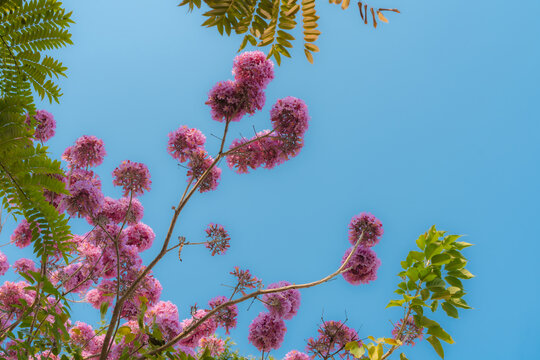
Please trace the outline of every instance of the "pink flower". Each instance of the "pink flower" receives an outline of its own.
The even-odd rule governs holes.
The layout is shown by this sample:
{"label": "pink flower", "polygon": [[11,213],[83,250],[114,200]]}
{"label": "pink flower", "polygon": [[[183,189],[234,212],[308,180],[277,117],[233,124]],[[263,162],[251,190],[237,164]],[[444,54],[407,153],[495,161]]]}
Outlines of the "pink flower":
{"label": "pink flower", "polygon": [[213,256],[216,254],[220,255],[225,253],[230,246],[229,244],[230,238],[227,232],[222,225],[210,223],[206,229],[207,237],[211,239],[206,245],[207,248],[211,250],[211,255]]}
{"label": "pink flower", "polygon": [[312,358],[318,357],[327,358],[331,356],[339,355],[340,358],[349,358],[350,353],[345,349],[345,345],[349,342],[358,340],[361,345],[357,332],[339,321],[325,321],[318,329],[319,336],[315,339],[312,338],[308,339],[306,350],[313,354]]}
{"label": "pink flower", "polygon": [[262,153],[260,144],[257,140],[244,146],[250,139],[241,138],[243,139],[235,139],[230,146],[230,150],[237,148],[239,148],[227,156],[227,163],[230,168],[235,170],[238,173],[248,173],[248,168],[255,169],[262,165],[264,161],[262,157]]}
{"label": "pink flower", "polygon": [[268,136],[270,130],[265,130],[256,134],[250,141],[258,139],[246,145],[242,145],[249,141],[245,139],[234,140],[230,147],[229,151],[236,148],[237,149],[227,156],[227,163],[231,169],[236,168],[236,173],[247,173],[249,168],[255,169],[261,166],[268,169],[272,169],[277,165],[281,164],[291,157],[297,154],[290,149],[285,147],[283,140],[273,135]]}
{"label": "pink flower", "polygon": [[310,358],[308,355],[302,352],[300,352],[296,350],[292,350],[285,355],[284,360],[309,360]]}
{"label": "pink flower", "polygon": [[28,273],[29,271],[36,272],[38,271],[33,260],[26,258],[22,258],[17,260],[13,263],[13,267],[17,273]]}
{"label": "pink flower", "polygon": [[229,81],[219,82],[210,90],[206,104],[211,107],[211,118],[219,122],[228,121],[239,121],[244,116],[246,112],[244,104],[244,95],[242,89],[235,82],[228,80]]}
{"label": "pink flower", "polygon": [[214,336],[210,336],[208,337],[204,337],[200,339],[199,344],[200,349],[199,354],[203,354],[206,349],[208,349],[211,357],[217,357],[223,353],[225,349],[225,340],[221,339]]}
{"label": "pink flower", "polygon": [[[291,319],[296,315],[300,305],[300,301],[301,297],[300,292],[296,289],[291,289],[285,291],[267,294],[263,294],[262,300],[265,306],[270,312],[272,314],[276,316],[287,320]],[[266,289],[274,289],[290,285],[292,284],[284,280],[270,285]]]}
{"label": "pink flower", "polygon": [[[52,114],[44,110],[37,110],[36,114],[31,117],[36,121],[36,125],[34,134],[34,138],[42,142],[46,142],[55,135],[56,123]],[[28,113],[26,118],[25,123],[30,126],[32,125],[32,121],[30,116]]]}
{"label": "pink flower", "polygon": [[[351,257],[346,267],[351,269],[342,274],[345,280],[351,284],[356,285],[369,283],[369,282],[377,279],[377,270],[381,264],[374,251],[369,248],[361,246],[358,246],[356,250]],[[343,264],[351,252],[353,248],[349,248],[346,252],[341,263]]]}
{"label": "pink flower", "polygon": [[9,269],[10,266],[6,255],[0,251],[0,276],[4,275]]}
{"label": "pink flower", "polygon": [[307,106],[303,100],[290,96],[279,100],[275,103],[270,112],[272,123],[276,133],[284,137],[292,137],[301,138],[305,133],[309,125],[309,118]]}
{"label": "pink flower", "polygon": [[114,223],[118,224],[124,222],[124,221],[128,224],[133,225],[139,222],[142,218],[144,214],[144,209],[140,201],[136,198],[132,198],[130,203],[130,199],[126,197],[123,197],[116,201],[116,205],[114,208],[113,212],[110,213],[110,217]]}
{"label": "pink flower", "polygon": [[384,232],[383,227],[381,221],[371,214],[366,212],[361,213],[361,214],[353,216],[349,225],[349,240],[352,245],[356,244],[363,232],[363,236],[361,244],[367,247],[371,247],[377,244],[382,236]]}
{"label": "pink flower", "polygon": [[245,290],[249,289],[253,289],[257,288],[262,287],[262,281],[250,273],[249,269],[242,270],[237,267],[235,267],[234,271],[229,273],[237,278],[237,284],[236,288],[238,292],[243,293],[241,294],[246,295]]}
{"label": "pink flower", "polygon": [[65,206],[67,213],[72,216],[85,217],[94,216],[99,210],[104,200],[104,197],[99,186],[98,188],[96,182],[91,179],[81,179],[71,183],[69,187],[70,196],[65,197],[63,201],[63,206]]}
{"label": "pink flower", "polygon": [[182,331],[182,327],[179,321],[178,309],[174,304],[169,301],[166,302],[160,301],[145,314],[146,321],[152,328],[152,324],[156,324],[161,332],[163,338],[167,341],[178,335]]}
{"label": "pink flower", "polygon": [[[237,324],[238,309],[236,304],[234,304],[220,309],[213,316],[218,325],[224,328],[228,335],[231,328],[236,328]],[[227,302],[229,300],[224,296],[218,296],[209,301],[208,305],[213,309],[222,304]]]}
{"label": "pink flower", "polygon": [[113,172],[114,181],[113,182],[114,185],[123,187],[124,191],[124,196],[128,195],[130,191],[136,196],[138,195],[142,195],[145,190],[149,191],[151,183],[149,171],[145,164],[133,162],[126,160],[121,163]]}
{"label": "pink flower", "polygon": [[0,313],[8,313],[8,315],[15,314],[19,315],[24,311],[21,305],[25,302],[27,306],[31,304],[34,300],[35,296],[35,292],[24,289],[30,286],[27,282],[23,281],[15,283],[7,281],[0,287]]}
{"label": "pink flower", "polygon": [[[212,157],[208,155],[206,151],[202,149],[199,149],[193,153],[188,164],[189,169],[187,173],[189,180],[194,182],[199,180],[199,179],[210,167],[214,161]],[[204,192],[215,190],[218,186],[221,175],[221,169],[214,165],[211,170],[206,175],[199,185],[199,192],[203,193]]]}
{"label": "pink flower", "polygon": [[152,229],[147,225],[142,223],[138,223],[135,225],[131,226],[124,230],[126,238],[126,244],[129,246],[135,246],[139,252],[141,252],[150,248],[155,238],[155,235]]}
{"label": "pink flower", "polygon": [[87,323],[77,321],[73,327],[69,331],[70,339],[72,343],[81,348],[85,350],[91,351],[95,351],[94,346],[94,339],[96,335],[91,325],[85,324]]}
{"label": "pink flower", "polygon": [[87,292],[86,297],[86,301],[90,303],[94,308],[99,309],[103,303],[107,303],[107,304],[111,305],[116,293],[116,284],[109,280],[104,280],[98,285],[96,289],[93,289]]}
{"label": "pink flower", "polygon": [[307,107],[302,100],[292,97],[287,97],[283,99],[278,100],[271,110],[270,114],[274,129],[281,142],[281,150],[289,157],[295,157],[303,146],[303,137],[308,127],[309,117]]}
{"label": "pink flower", "polygon": [[253,51],[251,52],[245,52],[235,57],[233,65],[233,74],[236,81],[250,87],[264,89],[274,77],[273,62],[267,59],[265,54],[260,51]]}
{"label": "pink flower", "polygon": [[193,128],[191,129],[186,126],[181,126],[180,128],[168,134],[169,138],[167,150],[171,156],[181,162],[184,162],[188,160],[193,152],[204,145],[206,138],[198,129]]}
{"label": "pink flower", "polygon": [[268,352],[273,349],[278,350],[283,341],[286,331],[286,327],[283,319],[277,317],[269,313],[261,312],[252,322],[249,327],[249,332],[248,339],[259,351]]}
{"label": "pink flower", "polygon": [[[199,324],[196,328],[192,330],[190,334],[179,342],[180,345],[192,348],[198,346],[200,339],[211,335],[216,331],[218,325],[214,317],[210,317],[203,322]],[[183,320],[181,324],[182,326],[182,331],[188,330],[192,325],[198,321],[207,314],[207,310],[198,310],[193,314],[192,318]]]}
{"label": "pink flower", "polygon": [[94,136],[83,135],[83,136],[76,140],[75,145],[67,148],[62,156],[62,158],[70,163],[70,167],[76,167],[83,168],[97,166],[102,163],[106,153],[103,141]]}
{"label": "pink flower", "polygon": [[84,263],[78,262],[80,263],[73,263],[69,265],[58,271],[55,277],[62,285],[67,292],[83,293],[87,291],[93,283],[92,278],[90,275],[90,269],[83,264]]}
{"label": "pink flower", "polygon": [[29,224],[26,219],[23,219],[17,226],[10,238],[11,242],[15,244],[17,247],[22,248],[26,247],[31,244],[32,236],[32,231]]}
{"label": "pink flower", "polygon": [[400,319],[392,331],[393,338],[401,341],[407,345],[414,345],[416,339],[422,340],[424,328],[421,326],[416,325],[415,319],[411,316],[405,321],[405,325],[402,324],[404,319]]}

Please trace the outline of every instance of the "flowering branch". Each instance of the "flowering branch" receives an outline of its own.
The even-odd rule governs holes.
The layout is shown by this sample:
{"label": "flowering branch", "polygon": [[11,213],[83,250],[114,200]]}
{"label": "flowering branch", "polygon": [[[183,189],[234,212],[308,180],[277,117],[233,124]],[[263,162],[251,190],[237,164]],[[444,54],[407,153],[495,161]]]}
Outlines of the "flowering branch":
{"label": "flowering branch", "polygon": [[220,310],[226,307],[240,303],[252,298],[255,298],[261,295],[281,292],[294,289],[301,289],[313,287],[324,283],[345,272],[350,270],[347,266],[356,250],[362,241],[363,237],[363,233],[354,245],[353,249],[338,269],[334,272],[316,281],[302,284],[294,284],[272,289],[261,289],[245,295],[237,299],[222,303],[206,313],[204,316],[197,320],[190,326],[165,344],[153,350],[148,352],[137,358],[137,360],[142,360],[150,356],[160,352],[175,344],[179,341],[187,336],[206,320]]}

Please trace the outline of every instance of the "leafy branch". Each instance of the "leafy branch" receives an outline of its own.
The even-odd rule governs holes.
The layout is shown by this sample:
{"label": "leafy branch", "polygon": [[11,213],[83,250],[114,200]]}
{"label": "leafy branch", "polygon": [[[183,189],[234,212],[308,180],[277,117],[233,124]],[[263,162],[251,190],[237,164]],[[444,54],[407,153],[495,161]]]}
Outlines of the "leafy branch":
{"label": "leafy branch", "polygon": [[[238,52],[242,50],[249,44],[259,47],[270,47],[268,51],[268,57],[274,57],[279,66],[281,62],[281,56],[291,57],[289,50],[294,47],[292,42],[296,39],[291,33],[298,25],[296,17],[298,13],[302,18],[302,31],[304,43],[304,52],[308,62],[313,63],[313,53],[320,51],[315,42],[321,34],[320,30],[317,30],[319,17],[316,12],[315,6],[316,0],[203,0],[210,10],[202,14],[206,19],[201,26],[215,27],[221,35],[229,36],[233,33],[239,35],[244,34]],[[388,23],[388,19],[384,16],[383,12],[393,12],[400,13],[398,9],[376,8],[371,6],[360,0],[358,6],[361,19],[365,24],[369,24],[368,17],[376,29],[378,21]],[[195,8],[201,8],[202,0],[183,0],[178,6],[188,6],[190,12]],[[342,10],[348,9],[351,0],[330,0],[330,3],[341,5]]]}

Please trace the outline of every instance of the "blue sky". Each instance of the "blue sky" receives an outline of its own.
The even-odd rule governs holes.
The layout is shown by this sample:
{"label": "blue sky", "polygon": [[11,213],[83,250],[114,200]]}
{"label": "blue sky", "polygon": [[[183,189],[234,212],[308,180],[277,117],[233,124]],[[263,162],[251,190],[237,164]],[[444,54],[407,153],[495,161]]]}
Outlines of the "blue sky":
{"label": "blue sky", "polygon": [[[354,2],[348,12],[322,1],[318,6],[322,34],[314,66],[305,61],[299,42],[292,61],[286,60],[267,89],[267,103],[264,110],[233,125],[231,136],[269,128],[269,108],[278,99],[290,95],[306,100],[312,120],[301,155],[271,171],[260,169],[248,175],[237,175],[225,166],[218,191],[195,196],[183,213],[175,233],[193,241],[202,240],[208,222],[222,223],[232,235],[231,249],[224,257],[211,257],[205,249],[186,248],[182,264],[172,253],[154,271],[164,287],[162,299],[176,302],[184,319],[193,303],[204,304],[215,295],[228,294],[229,272],[236,266],[249,269],[268,284],[282,279],[297,283],[315,280],[335,270],[347,246],[347,226],[352,216],[366,210],[380,218],[386,231],[382,241],[374,249],[382,261],[376,283],[353,287],[341,279],[304,291],[299,316],[287,322],[288,331],[284,344],[274,355],[279,358],[292,349],[303,350],[306,338],[314,336],[322,314],[326,320],[345,320],[363,336],[390,336],[391,321],[398,321],[400,310],[384,308],[398,282],[399,263],[415,245],[414,239],[433,224],[451,233],[464,234],[475,246],[464,251],[476,278],[468,282],[467,302],[476,309],[462,312],[459,320],[438,316],[457,344],[445,345],[446,359],[507,359],[535,357],[540,312],[535,305],[540,294],[538,265],[539,239],[535,229],[539,215],[540,94],[538,1],[522,1],[518,9],[503,1],[410,1],[386,0],[373,5],[399,8],[403,14],[388,14],[389,23],[375,29],[362,24]],[[214,29],[202,28],[200,11],[192,14],[175,6],[178,1],[85,1],[65,0],[65,7],[74,11],[73,46],[57,52],[68,69],[68,78],[60,81],[64,94],[60,105],[41,104],[57,119],[57,136],[50,141],[52,155],[57,156],[80,135],[96,135],[104,140],[109,157],[98,169],[107,195],[118,197],[121,190],[113,188],[110,172],[124,159],[147,163],[152,175],[153,190],[141,198],[146,211],[143,221],[153,227],[159,243],[165,236],[172,212],[186,183],[185,172],[166,152],[167,134],[181,125],[200,128],[207,136],[207,147],[216,153],[219,143],[210,134],[221,134],[223,125],[211,120],[205,96],[215,82],[232,78],[231,63],[241,39],[220,37]],[[263,307],[256,304],[242,307],[238,328],[231,334],[243,354],[258,354],[247,340],[247,326]],[[426,340],[405,351],[411,359],[433,359],[437,357]],[[99,315],[82,308],[74,313],[78,319],[95,323]],[[2,247],[12,262],[32,250]],[[8,223],[0,237],[6,242],[15,224]],[[83,223],[74,223],[75,231],[87,231]],[[143,254],[147,261],[156,252],[151,250]]]}

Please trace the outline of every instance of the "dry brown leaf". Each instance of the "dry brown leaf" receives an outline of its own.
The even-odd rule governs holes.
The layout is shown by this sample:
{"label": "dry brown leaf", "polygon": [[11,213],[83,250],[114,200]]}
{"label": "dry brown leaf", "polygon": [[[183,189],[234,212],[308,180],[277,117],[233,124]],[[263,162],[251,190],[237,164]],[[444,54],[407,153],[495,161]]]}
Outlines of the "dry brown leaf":
{"label": "dry brown leaf", "polygon": [[361,19],[364,20],[364,16],[362,8],[363,7],[362,2],[358,2],[359,12],[360,10]]}
{"label": "dry brown leaf", "polygon": [[398,13],[399,13],[401,12],[397,9],[390,9],[382,8],[378,10],[381,11],[390,11]]}
{"label": "dry brown leaf", "polygon": [[312,64],[313,64],[313,57],[311,53],[308,51],[310,50],[304,49],[307,60]]}
{"label": "dry brown leaf", "polygon": [[386,23],[388,23],[387,17],[386,19],[380,11],[377,11],[378,18],[382,21]]}
{"label": "dry brown leaf", "polygon": [[375,17],[375,13],[373,8],[371,8],[371,11],[373,19],[373,25],[375,29],[377,26],[377,22]]}
{"label": "dry brown leaf", "polygon": [[365,16],[364,23],[367,24],[368,24],[367,13],[368,15],[367,8],[368,6],[366,5],[368,4],[364,5],[364,12]]}

